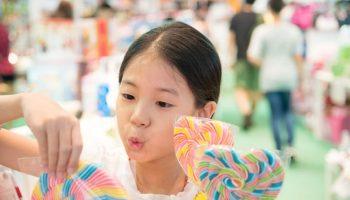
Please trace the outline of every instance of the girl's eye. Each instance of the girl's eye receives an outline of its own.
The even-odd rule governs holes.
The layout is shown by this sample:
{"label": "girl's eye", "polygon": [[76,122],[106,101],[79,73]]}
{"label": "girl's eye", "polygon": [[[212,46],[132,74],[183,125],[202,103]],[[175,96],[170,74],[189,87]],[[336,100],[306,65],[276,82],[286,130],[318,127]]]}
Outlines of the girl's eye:
{"label": "girl's eye", "polygon": [[131,100],[135,99],[134,96],[133,96],[129,94],[122,94],[123,97],[128,100]]}
{"label": "girl's eye", "polygon": [[159,100],[156,104],[161,107],[164,108],[174,107],[172,106],[174,105],[164,102],[160,101]]}

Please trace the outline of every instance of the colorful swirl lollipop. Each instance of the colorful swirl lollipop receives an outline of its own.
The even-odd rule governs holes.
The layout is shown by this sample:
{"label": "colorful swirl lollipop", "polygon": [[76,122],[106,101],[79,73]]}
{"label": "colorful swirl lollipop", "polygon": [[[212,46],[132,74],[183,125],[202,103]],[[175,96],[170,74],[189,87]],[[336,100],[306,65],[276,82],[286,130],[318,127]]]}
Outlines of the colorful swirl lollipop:
{"label": "colorful swirl lollipop", "polygon": [[196,177],[193,171],[194,162],[194,155],[196,147],[200,145],[220,144],[224,145],[233,146],[234,144],[233,134],[232,126],[228,124],[222,122],[209,119],[205,118],[198,118],[187,116],[185,116],[178,119],[175,124],[174,133],[174,141],[176,156],[180,164],[189,178],[194,182],[198,182],[198,177]]}
{"label": "colorful swirl lollipop", "polygon": [[272,199],[276,198],[280,191],[284,177],[284,171],[281,165],[281,162],[276,155],[267,150],[253,150],[245,154],[240,154],[231,147],[218,145],[211,145],[203,149],[198,148],[197,151],[195,161],[195,175],[199,177],[201,188],[205,191],[208,196],[208,199],[247,199],[251,200],[260,199]]}
{"label": "colorful swirl lollipop", "polygon": [[113,179],[104,171],[97,166],[92,164],[85,165],[81,164],[77,172],[73,175],[64,180],[58,180],[49,177],[47,173],[43,173],[39,178],[39,182],[34,189],[32,195],[32,200],[48,200],[71,199],[79,200],[92,199],[101,199],[122,200],[127,199],[127,195],[125,190],[123,188],[117,181]]}

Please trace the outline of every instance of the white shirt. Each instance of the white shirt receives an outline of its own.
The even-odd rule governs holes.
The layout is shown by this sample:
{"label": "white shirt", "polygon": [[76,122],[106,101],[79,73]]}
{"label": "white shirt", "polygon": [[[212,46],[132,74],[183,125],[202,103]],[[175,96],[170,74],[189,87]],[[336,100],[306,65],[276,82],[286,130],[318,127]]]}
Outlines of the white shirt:
{"label": "white shirt", "polygon": [[258,26],[253,32],[248,50],[248,55],[254,58],[261,60],[262,62],[260,74],[260,86],[263,92],[286,90],[291,90],[295,88],[297,84],[297,68],[294,55],[301,54],[302,44],[302,35],[300,30],[295,26],[289,23],[282,22],[278,24],[263,24]]}
{"label": "white shirt", "polygon": [[82,159],[88,162],[91,162],[101,164],[103,168],[112,176],[116,178],[123,186],[127,191],[128,199],[135,200],[193,200],[200,191],[197,186],[190,182],[187,183],[183,191],[175,195],[149,194],[143,194],[138,191],[135,180],[134,172],[132,169],[131,164],[127,155],[124,148],[120,142],[115,143],[111,137],[99,135],[100,136],[94,136],[84,137],[84,149],[82,155]]}

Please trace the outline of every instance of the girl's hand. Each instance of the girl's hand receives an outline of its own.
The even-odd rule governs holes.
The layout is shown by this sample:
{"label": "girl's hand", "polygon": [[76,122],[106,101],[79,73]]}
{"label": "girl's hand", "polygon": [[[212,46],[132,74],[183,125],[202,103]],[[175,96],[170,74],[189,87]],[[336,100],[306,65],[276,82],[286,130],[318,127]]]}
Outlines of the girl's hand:
{"label": "girl's hand", "polygon": [[34,134],[39,144],[39,150],[43,167],[50,175],[57,176],[57,178],[62,178],[68,174],[72,173],[77,169],[80,155],[82,150],[82,138],[81,138],[79,121],[73,116],[65,111],[56,103],[44,95],[36,94],[24,94],[21,101],[23,116],[27,124]]}

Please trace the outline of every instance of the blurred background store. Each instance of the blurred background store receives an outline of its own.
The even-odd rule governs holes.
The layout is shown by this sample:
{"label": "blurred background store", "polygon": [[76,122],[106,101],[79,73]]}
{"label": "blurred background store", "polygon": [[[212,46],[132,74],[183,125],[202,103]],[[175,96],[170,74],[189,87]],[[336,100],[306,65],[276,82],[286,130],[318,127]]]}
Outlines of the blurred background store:
{"label": "blurred background store", "polygon": [[[270,123],[270,111],[268,103],[263,95],[259,99],[252,114],[250,127],[244,127],[244,118],[237,104],[235,96],[235,72],[233,66],[236,60],[235,49],[231,48],[230,29],[231,20],[243,7],[244,2],[239,0],[73,0],[0,0],[0,95],[31,91],[44,93],[61,103],[63,107],[81,119],[83,126],[83,131],[100,132],[113,136],[113,128],[116,95],[118,87],[118,70],[125,52],[133,40],[150,29],[173,20],[181,21],[190,24],[210,38],[220,55],[223,68],[222,92],[215,118],[242,127],[236,137],[236,147],[243,150],[253,148],[275,148]],[[278,199],[285,200],[299,199],[303,200],[340,199],[350,199],[350,38],[350,0],[288,0],[281,14],[283,20],[288,21],[298,26],[303,34],[302,50],[304,59],[303,80],[302,86],[292,92],[293,108],[296,114],[295,146],[296,162],[287,166],[284,186]],[[262,17],[267,22],[271,19],[267,12],[267,0],[256,0],[252,9]],[[5,124],[5,128],[12,128],[23,134],[30,135],[22,119]],[[28,194],[30,183],[25,179],[19,180],[24,194]]]}

